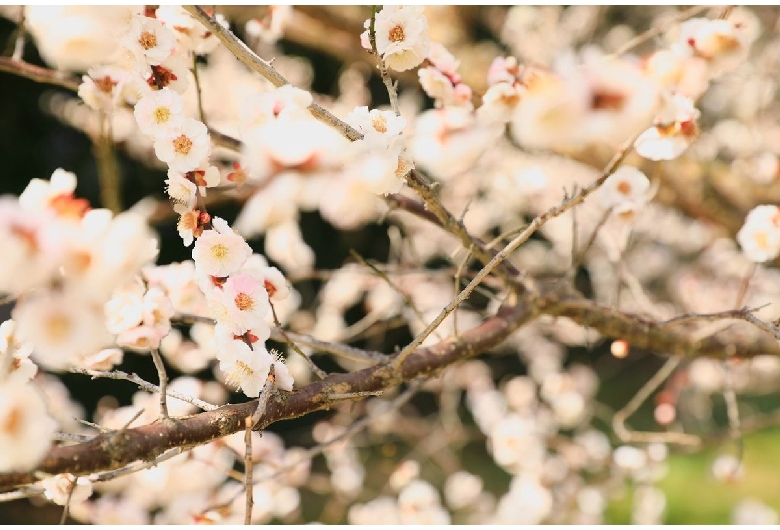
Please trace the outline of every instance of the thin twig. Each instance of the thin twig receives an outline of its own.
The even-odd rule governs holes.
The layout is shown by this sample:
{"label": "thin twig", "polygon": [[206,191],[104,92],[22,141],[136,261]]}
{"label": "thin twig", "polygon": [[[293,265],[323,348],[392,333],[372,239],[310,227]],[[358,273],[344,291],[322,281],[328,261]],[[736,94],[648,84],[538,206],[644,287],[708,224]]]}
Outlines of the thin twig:
{"label": "thin twig", "polygon": [[443,309],[433,322],[396,356],[392,363],[392,368],[397,371],[403,362],[441,323],[456,308],[467,299],[479,284],[493,269],[533,235],[543,225],[581,203],[592,193],[602,185],[617,169],[633,145],[634,138],[630,138],[615,154],[599,177],[575,195],[534,218],[528,227],[498,253],[485,265],[468,285],[460,292],[456,298]]}
{"label": "thin twig", "polygon": [[89,478],[94,482],[101,481],[109,481],[120,477],[126,475],[134,473],[157,466],[161,463],[181,454],[185,451],[183,447],[175,447],[165,452],[158,457],[148,462],[139,463],[135,463],[116,470],[99,474],[94,474]]}
{"label": "thin twig", "polygon": [[[103,378],[128,381],[137,385],[142,389],[151,393],[159,393],[161,389],[157,386],[144,380],[135,374],[129,374],[118,370],[109,372],[88,370],[74,367],[70,371],[74,373],[78,373],[90,376],[94,379],[97,378]],[[218,406],[206,402],[195,397],[186,395],[172,389],[166,388],[166,394],[171,397],[191,404],[203,410],[207,411],[216,410]]]}
{"label": "thin twig", "polygon": [[640,34],[631,39],[608,57],[613,58],[619,57],[639,45],[659,35],[675,24],[679,23],[696,16],[710,8],[710,6],[693,6],[683,11],[662,25],[655,26]]}
{"label": "thin twig", "polygon": [[23,486],[14,491],[0,493],[0,503],[8,502],[42,495],[45,491],[43,487],[34,485],[32,486]]}
{"label": "thin twig", "polygon": [[[323,453],[329,447],[339,442],[350,438],[369,425],[375,420],[385,414],[399,409],[410,400],[422,385],[422,381],[418,380],[411,383],[407,389],[384,407],[379,407],[370,414],[356,421],[340,434],[330,439],[304,451],[302,457],[295,462],[276,469],[271,473],[260,478],[253,484],[259,484],[265,481],[274,479]],[[212,506],[211,509],[218,509],[230,505],[240,496],[240,492],[226,502],[216,506]]]}
{"label": "thin twig", "polygon": [[269,300],[270,305],[274,322],[282,337],[287,344],[306,361],[309,367],[318,378],[324,379],[328,374],[318,367],[309,356],[305,353],[292,341],[287,333],[282,327],[278,318],[273,302]]}
{"label": "thin twig", "polygon": [[676,432],[641,432],[628,429],[625,424],[626,420],[630,417],[671,374],[681,362],[681,357],[673,357],[668,359],[658,372],[640,389],[624,407],[613,416],[612,426],[615,433],[623,442],[657,442],[672,443],[698,446],[702,440],[697,436]]}
{"label": "thin twig", "polygon": [[346,400],[355,399],[372,396],[379,396],[383,395],[384,391],[374,391],[356,392],[344,394],[333,393],[328,395],[328,399],[333,400]]}
{"label": "thin twig", "polygon": [[[323,341],[310,336],[290,331],[285,331],[283,336],[279,328],[271,328],[271,334],[270,338],[279,342],[285,342],[285,336],[300,345],[353,360],[370,363],[374,364],[386,360],[386,356],[380,352],[369,350],[365,350],[342,344]],[[181,314],[171,319],[183,323],[193,323],[198,322],[207,323],[213,325],[216,323],[213,318],[196,315],[186,314]]]}
{"label": "thin twig", "polygon": [[388,93],[391,106],[392,109],[397,116],[400,116],[400,112],[397,93],[395,85],[390,77],[386,66],[382,57],[377,50],[376,41],[375,25],[377,6],[372,4],[372,9],[369,27],[369,40],[372,50],[373,55],[377,58],[380,75]]}
{"label": "thin twig", "polygon": [[127,430],[145,411],[146,410],[142,408],[135,413],[121,428],[116,431],[112,433],[111,437],[109,439],[109,443],[114,444],[118,442],[119,436]]}
{"label": "thin twig", "polygon": [[245,443],[244,468],[245,469],[244,478],[244,484],[246,497],[245,506],[245,514],[244,525],[251,525],[253,506],[253,473],[252,450],[252,432],[253,423],[251,417],[246,417],[246,426],[244,439]]}
{"label": "thin twig", "polygon": [[255,429],[261,418],[265,413],[268,401],[275,386],[275,369],[272,363],[266,381],[258,397],[257,407],[251,417],[252,428]]}
{"label": "thin twig", "polygon": [[369,268],[378,276],[382,279],[396,292],[401,296],[407,306],[413,311],[415,315],[422,324],[425,324],[424,316],[414,303],[413,300],[390,279],[387,274],[380,270],[373,264],[367,261],[366,259],[353,249],[350,249],[350,254],[363,265]]}
{"label": "thin twig", "polygon": [[[215,35],[237,59],[272,83],[277,88],[290,83],[268,63],[255,54],[249,47],[198,6],[182,6]],[[483,264],[488,263],[491,255],[480,247],[468,233],[462,223],[457,222],[440,202],[433,187],[427,184],[417,171],[413,170],[404,176],[408,185],[420,195],[427,206],[439,220],[442,226],[460,238],[466,248],[475,245],[474,253]],[[361,133],[348,124],[317,104],[313,102],[308,109],[313,116],[334,128],[351,141],[359,140],[363,138]],[[503,266],[496,272],[508,281],[513,274],[511,268]]]}
{"label": "thin twig", "polygon": [[87,435],[78,434],[70,433],[58,432],[53,435],[53,440],[57,441],[70,442],[75,442],[79,443],[89,441],[94,437]]}
{"label": "thin twig", "polygon": [[59,525],[63,525],[66,523],[69,511],[69,507],[75,488],[78,477],[73,476],[68,493],[61,518],[60,517]]}
{"label": "thin twig", "polygon": [[[243,42],[206,12],[198,6],[183,6],[183,8],[208,29],[241,62],[254,71],[258,73],[270,82],[276,87],[281,87],[290,83],[272,67],[270,63],[262,59],[256,54]],[[309,108],[313,116],[333,127],[351,141],[362,139],[362,134],[316,103],[312,103]]]}
{"label": "thin twig", "polygon": [[112,430],[95,423],[79,418],[74,418],[77,422],[89,427],[91,427],[97,430],[102,434],[108,433],[112,432]]}
{"label": "thin twig", "polygon": [[159,349],[152,349],[151,354],[157,371],[160,384],[159,393],[160,414],[163,419],[168,420],[169,416],[167,404],[167,391],[168,379],[164,364],[160,354]]}
{"label": "thin twig", "polygon": [[576,260],[572,264],[569,274],[572,278],[576,273],[577,269],[582,265],[587,253],[594,243],[599,232],[608,219],[612,211],[612,208],[605,210],[582,249],[578,253]]}
{"label": "thin twig", "polygon": [[[729,310],[711,313],[689,313],[671,318],[657,323],[658,326],[675,325],[697,321],[718,321],[729,318],[742,319],[752,322],[749,317],[752,317],[752,313],[757,311],[769,305],[769,303],[755,308],[744,308],[736,310]],[[761,326],[772,334],[774,331]],[[767,325],[762,321],[758,321],[761,323]]]}
{"label": "thin twig", "polygon": [[202,89],[199,77],[197,55],[193,53],[193,63],[192,70],[194,78],[196,90],[200,121],[206,125],[207,125],[202,99]]}

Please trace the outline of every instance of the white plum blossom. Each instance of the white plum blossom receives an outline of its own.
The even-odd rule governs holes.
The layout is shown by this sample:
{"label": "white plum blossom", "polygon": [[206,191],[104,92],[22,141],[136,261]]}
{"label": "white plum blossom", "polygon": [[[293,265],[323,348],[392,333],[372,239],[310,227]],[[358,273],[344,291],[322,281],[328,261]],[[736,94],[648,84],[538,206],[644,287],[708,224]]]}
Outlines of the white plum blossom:
{"label": "white plum blossom", "polygon": [[79,366],[88,370],[107,371],[114,367],[116,365],[121,364],[124,356],[123,350],[119,348],[106,348],[92,355],[85,356],[80,359]]}
{"label": "white plum blossom", "polygon": [[44,488],[44,496],[56,504],[61,506],[78,504],[87,500],[92,495],[92,483],[87,477],[76,477],[68,473],[51,476],[41,481],[40,485]]}
{"label": "white plum blossom", "polygon": [[130,50],[140,59],[144,60],[151,65],[158,65],[169,57],[173,52],[176,42],[176,38],[172,30],[167,27],[159,20],[141,15],[134,15],[127,34],[120,39],[121,43]]}
{"label": "white plum blossom", "polygon": [[234,334],[241,335],[248,331],[252,332],[257,335],[257,329],[263,329],[267,327],[265,319],[270,310],[269,298],[263,281],[251,275],[238,273],[230,276],[224,283],[221,290],[214,291],[209,297],[209,306],[212,310],[212,314],[220,324],[224,325]]}
{"label": "white plum blossom", "polygon": [[79,363],[80,357],[93,354],[111,342],[105,326],[102,309],[76,293],[67,291],[37,293],[33,296],[26,297],[14,308],[13,317],[18,326],[19,339],[34,345],[33,359],[43,367],[50,370],[64,370],[71,364]]}
{"label": "white plum blossom", "polygon": [[[404,71],[415,67],[422,63],[428,55],[431,44],[428,32],[428,25],[423,6],[386,6],[376,14],[375,22],[376,44],[377,51],[384,61],[387,67],[397,71]],[[362,38],[364,42],[368,35],[368,28]],[[368,19],[364,27],[370,26]]]}
{"label": "white plum blossom", "polygon": [[483,490],[483,479],[466,471],[460,470],[447,477],[444,487],[444,492],[447,503],[453,510],[459,510],[469,506],[476,502]]}
{"label": "white plum blossom", "polygon": [[407,124],[405,119],[391,111],[383,111],[376,109],[369,110],[366,106],[357,107],[349,114],[345,117],[345,121],[359,131],[363,136],[362,141],[372,146],[388,148],[394,147],[398,142]]}
{"label": "white plum blossom", "polygon": [[294,380],[291,373],[281,354],[275,354],[273,363],[274,369],[275,387],[281,390],[290,391],[293,391]]}
{"label": "white plum blossom", "polygon": [[88,69],[88,75],[84,75],[78,89],[78,94],[90,108],[109,113],[113,112],[121,102],[123,91],[129,77],[127,72],[115,66],[98,66]]}
{"label": "white plum blossom", "polygon": [[254,130],[276,119],[303,119],[309,117],[308,107],[312,105],[313,101],[311,93],[288,84],[265,93],[253,94],[244,100],[239,118],[240,129],[244,138]]}
{"label": "white plum blossom", "polygon": [[125,27],[133,13],[140,11],[138,6],[63,5],[30,5],[25,8],[25,29],[30,32],[43,59],[57,69],[83,72],[96,65],[105,64],[112,60],[118,48],[117,29]]}
{"label": "white plum blossom", "polygon": [[171,170],[183,173],[197,169],[209,156],[211,148],[211,143],[207,127],[201,122],[192,118],[185,118],[180,126],[172,128],[164,135],[155,139],[154,145],[155,153],[160,160],[168,164]]}
{"label": "white plum blossom", "polygon": [[505,57],[499,56],[493,60],[488,70],[487,81],[490,86],[500,83],[516,84],[514,83],[520,79],[520,75],[522,71],[522,67],[518,63],[517,59],[512,56]]}
{"label": "white plum blossom", "polygon": [[11,381],[4,381],[0,388],[0,472],[22,472],[32,470],[42,459],[51,446],[53,436],[57,428],[57,423],[49,415],[43,397],[31,384]]}
{"label": "white plum blossom", "polygon": [[523,88],[519,85],[502,82],[490,86],[482,99],[482,104],[477,110],[477,114],[480,120],[490,123],[500,122],[505,123],[511,121],[513,113],[518,106],[522,98],[523,92]]}
{"label": "white plum blossom", "polygon": [[[204,55],[214,51],[220,42],[214,34],[196,20],[180,6],[172,5],[160,5],[155,12],[156,18],[174,30],[178,43],[198,55]],[[218,13],[215,17],[220,24],[227,28],[228,24],[223,15]],[[213,16],[212,9],[207,9],[208,13]]]}
{"label": "white plum blossom", "polygon": [[607,179],[598,191],[599,200],[602,207],[606,209],[619,207],[627,205],[635,208],[640,206],[647,202],[650,183],[645,174],[633,167],[627,166],[622,166],[611,175]]}
{"label": "white plum blossom", "polygon": [[691,100],[679,94],[664,97],[664,103],[655,120],[655,125],[642,133],[633,144],[636,152],[642,156],[651,160],[672,160],[681,155],[697,138],[699,131],[697,120],[700,114],[699,110],[695,108]]}
{"label": "white plum blossom", "polygon": [[762,263],[776,258],[780,252],[780,208],[774,205],[759,205],[749,212],[743,225],[736,237],[742,251],[749,260],[758,263]]}
{"label": "white plum blossom", "polygon": [[451,78],[457,78],[457,71],[460,65],[460,61],[453,56],[443,45],[437,42],[431,42],[429,53],[427,59],[435,68]]}
{"label": "white plum blossom", "polygon": [[183,101],[180,95],[170,88],[166,87],[161,90],[147,92],[135,105],[134,114],[140,130],[145,134],[155,137],[165,136],[176,131],[184,123]]}
{"label": "white plum blossom", "polygon": [[203,228],[200,224],[200,212],[197,210],[191,210],[186,205],[178,204],[174,204],[173,209],[180,217],[177,223],[177,230],[185,246],[190,246],[193,242],[195,237],[202,233]]}
{"label": "white plum blossom", "polygon": [[219,277],[226,277],[240,269],[252,253],[252,250],[243,238],[232,230],[225,220],[215,216],[212,221],[213,229],[204,231],[195,243],[193,250],[193,258],[197,270],[209,275]]}
{"label": "white plum blossom", "polygon": [[184,94],[188,90],[190,72],[186,58],[178,55],[172,55],[159,64],[144,67],[138,83],[136,92],[140,95],[147,92],[159,90],[167,87],[180,94]]}
{"label": "white plum blossom", "polygon": [[74,173],[58,168],[52,174],[49,180],[45,180],[36,178],[32,179],[19,197],[19,204],[23,209],[32,211],[36,210],[51,209],[55,201],[61,197],[72,197],[76,187],[77,182],[77,178]]}
{"label": "white plum blossom", "polygon": [[728,19],[693,18],[681,23],[677,48],[703,59],[708,63],[711,76],[716,76],[736,68],[746,59],[753,37],[744,24],[737,23]]}
{"label": "white plum blossom", "polygon": [[181,174],[171,170],[168,170],[168,177],[165,181],[166,187],[166,191],[173,202],[184,207],[189,211],[196,205],[198,191],[195,183]]}
{"label": "white plum blossom", "polygon": [[0,380],[7,384],[11,381],[16,381],[22,383],[29,381],[35,376],[38,370],[37,366],[29,358],[33,349],[31,345],[27,343],[22,343],[15,337],[14,333],[16,326],[15,322],[11,318],[0,324],[0,361],[5,356],[9,355],[13,358],[9,360],[3,360],[8,367],[9,372],[4,374],[0,372]]}
{"label": "white plum blossom", "polygon": [[348,141],[332,128],[321,122],[310,117],[299,119],[278,119],[270,121],[262,126],[254,128],[244,138],[245,144],[243,152],[244,160],[242,164],[246,169],[252,180],[256,182],[263,182],[269,178],[285,171],[307,174],[332,171],[340,167],[350,148]]}
{"label": "white plum blossom", "polygon": [[419,115],[415,124],[415,131],[409,146],[409,151],[413,160],[437,178],[448,179],[472,167],[477,160],[497,139],[503,133],[503,125],[482,124],[477,121],[472,111],[463,107],[444,107],[446,108],[428,110]]}
{"label": "white plum blossom", "polygon": [[427,67],[418,69],[418,76],[420,85],[428,96],[435,100],[437,107],[452,105],[455,99],[455,90],[452,81],[438,69],[433,67]]}
{"label": "white plum blossom", "polygon": [[226,383],[231,387],[242,390],[247,397],[257,397],[265,384],[271,367],[274,361],[273,357],[261,346],[254,345],[251,349],[242,339],[235,339],[221,342],[220,341],[218,358],[220,370],[225,374]]}
{"label": "white plum blossom", "polygon": [[118,334],[131,329],[140,324],[143,320],[144,307],[143,306],[143,298],[145,290],[140,278],[118,289],[114,292],[112,297],[104,306],[106,317],[106,327],[108,331],[114,334]]}

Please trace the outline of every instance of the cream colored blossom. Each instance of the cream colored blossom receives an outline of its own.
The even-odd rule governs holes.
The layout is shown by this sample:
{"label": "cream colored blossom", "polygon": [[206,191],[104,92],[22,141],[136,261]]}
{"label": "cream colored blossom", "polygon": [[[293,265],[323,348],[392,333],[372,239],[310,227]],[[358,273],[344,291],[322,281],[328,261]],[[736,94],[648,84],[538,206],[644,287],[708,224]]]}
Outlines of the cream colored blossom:
{"label": "cream colored blossom", "polygon": [[428,55],[431,45],[428,33],[428,25],[422,6],[385,6],[376,16],[375,22],[376,40],[376,48],[388,68],[398,71],[404,71],[415,67],[422,63]]}
{"label": "cream colored blossom", "polygon": [[252,253],[251,249],[244,239],[233,231],[225,221],[220,218],[216,217],[212,220],[213,229],[204,231],[194,244],[193,257],[197,270],[209,275],[219,277],[225,277],[239,270]]}
{"label": "cream colored blossom", "polygon": [[11,381],[0,385],[0,472],[25,472],[35,468],[51,447],[53,437],[58,425],[48,414],[46,405],[41,395],[31,384]]}
{"label": "cream colored blossom", "polygon": [[211,143],[207,128],[203,123],[192,118],[185,118],[179,127],[171,128],[166,134],[155,139],[154,145],[155,153],[160,160],[168,164],[171,170],[183,173],[194,170],[207,160],[211,150]]}

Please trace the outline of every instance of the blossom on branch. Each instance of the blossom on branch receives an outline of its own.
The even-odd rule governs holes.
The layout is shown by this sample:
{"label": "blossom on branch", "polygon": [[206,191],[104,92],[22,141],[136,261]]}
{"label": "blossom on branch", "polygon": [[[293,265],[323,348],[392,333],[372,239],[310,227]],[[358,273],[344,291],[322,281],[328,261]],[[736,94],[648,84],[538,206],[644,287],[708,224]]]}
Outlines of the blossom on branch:
{"label": "blossom on branch", "polygon": [[[397,71],[404,71],[415,67],[422,63],[428,54],[431,44],[428,33],[428,25],[422,6],[385,6],[375,16],[376,49],[387,67]],[[361,38],[362,42],[367,42],[370,20],[366,20],[364,26],[366,30]]]}

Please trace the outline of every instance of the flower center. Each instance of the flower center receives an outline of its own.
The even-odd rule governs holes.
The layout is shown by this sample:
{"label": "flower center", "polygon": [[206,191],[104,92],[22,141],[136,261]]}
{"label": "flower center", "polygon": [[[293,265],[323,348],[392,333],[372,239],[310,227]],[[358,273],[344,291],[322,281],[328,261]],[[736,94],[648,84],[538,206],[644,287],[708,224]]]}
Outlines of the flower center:
{"label": "flower center", "polygon": [[231,386],[236,387],[240,387],[242,382],[253,375],[254,371],[249,365],[244,362],[239,360],[235,364],[231,370],[226,375],[226,382]]}
{"label": "flower center", "polygon": [[5,433],[16,434],[20,427],[22,422],[23,415],[20,407],[15,405],[11,410],[6,416],[5,420],[2,425],[2,431]]}
{"label": "flower center", "polygon": [[48,324],[47,329],[49,338],[54,342],[62,342],[68,334],[70,327],[70,323],[68,319],[61,315],[53,315],[48,320]]}
{"label": "flower center", "polygon": [[111,93],[113,89],[118,83],[118,81],[114,81],[110,76],[104,76],[103,78],[93,79],[95,85],[101,92],[106,93]]}
{"label": "flower center", "polygon": [[754,235],[754,240],[758,248],[762,249],[766,249],[768,246],[768,238],[766,232],[759,232]]}
{"label": "flower center", "polygon": [[166,107],[159,107],[155,109],[155,110],[153,115],[154,119],[157,124],[161,124],[167,122],[169,119],[171,114],[170,110]]}
{"label": "flower center", "polygon": [[239,310],[244,311],[249,310],[253,308],[254,304],[252,297],[245,293],[238,293],[234,301],[236,306]]}
{"label": "flower center", "polygon": [[212,255],[218,259],[223,259],[228,255],[229,251],[226,246],[221,244],[216,244],[211,249]]}
{"label": "flower center", "polygon": [[146,50],[153,48],[157,45],[157,41],[156,36],[154,33],[147,31],[143,31],[140,35],[138,41],[142,47]]}
{"label": "flower center", "polygon": [[387,132],[387,119],[382,114],[375,116],[372,120],[372,124],[376,131],[383,133]]}
{"label": "flower center", "polygon": [[631,190],[631,186],[628,182],[624,181],[621,181],[617,186],[617,191],[622,194],[626,196],[630,194]]}
{"label": "flower center", "polygon": [[402,25],[397,25],[391,29],[388,35],[390,42],[396,42],[403,41],[405,37]]}
{"label": "flower center", "polygon": [[182,134],[173,141],[174,148],[176,152],[183,155],[187,155],[190,151],[192,147],[193,143],[187,136]]}

